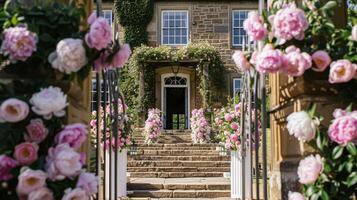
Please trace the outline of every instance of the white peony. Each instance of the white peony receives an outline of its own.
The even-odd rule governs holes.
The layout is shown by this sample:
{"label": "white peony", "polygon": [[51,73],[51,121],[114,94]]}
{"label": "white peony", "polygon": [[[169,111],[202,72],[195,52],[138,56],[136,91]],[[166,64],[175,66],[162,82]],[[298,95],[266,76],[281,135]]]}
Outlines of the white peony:
{"label": "white peony", "polygon": [[32,107],[32,111],[39,115],[43,116],[46,119],[51,119],[53,115],[57,117],[63,117],[66,113],[64,109],[66,108],[67,104],[67,96],[62,92],[60,88],[51,86],[50,87],[43,89],[42,88],[40,92],[33,94],[33,95],[30,100],[30,102],[33,106]]}
{"label": "white peony", "polygon": [[301,193],[297,192],[293,192],[289,191],[288,196],[288,200],[306,200],[306,199]]}
{"label": "white peony", "polygon": [[317,154],[314,156],[315,155],[311,155],[305,158],[299,162],[299,167],[298,165],[297,173],[299,178],[299,182],[303,184],[310,184],[315,182],[318,178],[320,174],[323,170],[323,162],[321,157],[319,157],[321,156]]}
{"label": "white peony", "polygon": [[308,114],[308,113],[304,111],[299,111],[301,112],[297,112],[290,114],[287,118],[287,128],[289,132],[290,135],[294,135],[297,139],[307,141],[309,141],[315,137],[316,127],[315,123]]}
{"label": "white peony", "polygon": [[76,39],[69,38],[61,40],[57,45],[56,50],[56,51],[50,54],[47,60],[51,63],[52,67],[64,73],[68,74],[79,71],[82,67],[86,65],[87,63],[86,51],[83,45],[83,41],[80,39]]}

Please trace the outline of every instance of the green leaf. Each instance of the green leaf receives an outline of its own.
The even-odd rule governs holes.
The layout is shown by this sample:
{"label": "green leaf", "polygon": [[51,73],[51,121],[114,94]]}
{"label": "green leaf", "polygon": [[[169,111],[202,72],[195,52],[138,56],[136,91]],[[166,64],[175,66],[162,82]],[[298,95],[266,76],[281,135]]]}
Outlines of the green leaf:
{"label": "green leaf", "polygon": [[355,145],[356,144],[354,144],[351,142],[349,142],[346,147],[348,151],[351,155],[356,156],[357,154],[357,149]]}
{"label": "green leaf", "polygon": [[357,172],[352,172],[354,173],[351,173],[347,179],[347,183],[348,187],[350,187],[356,184],[357,182]]}
{"label": "green leaf", "polygon": [[321,190],[321,199],[324,200],[329,200],[330,199],[329,196],[325,190]]}
{"label": "green leaf", "polygon": [[345,167],[347,171],[347,172],[351,173],[354,166],[355,165],[351,162],[347,162],[345,166]]}
{"label": "green leaf", "polygon": [[337,159],[342,156],[344,148],[345,147],[339,146],[337,146],[333,149],[332,154],[332,158],[336,160]]}
{"label": "green leaf", "polygon": [[[347,112],[352,112],[352,102],[346,109]],[[348,34],[349,34],[349,33],[348,32]]]}
{"label": "green leaf", "polygon": [[308,113],[311,118],[313,118],[315,114],[316,110],[316,104],[314,103],[310,105],[308,109]]}
{"label": "green leaf", "polygon": [[311,197],[310,200],[318,200],[320,196],[318,193],[314,193]]}
{"label": "green leaf", "polygon": [[337,5],[337,2],[335,1],[330,1],[326,3],[321,9],[322,10],[329,10],[333,8]]}

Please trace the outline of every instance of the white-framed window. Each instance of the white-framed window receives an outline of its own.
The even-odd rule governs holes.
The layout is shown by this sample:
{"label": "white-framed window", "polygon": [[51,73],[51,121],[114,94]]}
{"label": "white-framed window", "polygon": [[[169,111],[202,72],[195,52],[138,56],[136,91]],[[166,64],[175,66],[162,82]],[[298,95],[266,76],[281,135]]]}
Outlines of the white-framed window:
{"label": "white-framed window", "polygon": [[188,34],[189,30],[188,17],[188,11],[186,10],[164,10],[161,14],[161,44],[168,45],[184,45],[188,44]]}
{"label": "white-framed window", "polygon": [[242,46],[244,40],[246,44],[249,40],[245,30],[244,31],[243,25],[244,21],[247,17],[249,12],[251,12],[248,10],[233,10],[232,13],[232,46],[237,47],[238,47]]}
{"label": "white-framed window", "polygon": [[241,86],[242,80],[241,78],[233,78],[232,89],[233,89],[232,93],[233,91],[233,96],[234,96],[238,95],[241,90]]}

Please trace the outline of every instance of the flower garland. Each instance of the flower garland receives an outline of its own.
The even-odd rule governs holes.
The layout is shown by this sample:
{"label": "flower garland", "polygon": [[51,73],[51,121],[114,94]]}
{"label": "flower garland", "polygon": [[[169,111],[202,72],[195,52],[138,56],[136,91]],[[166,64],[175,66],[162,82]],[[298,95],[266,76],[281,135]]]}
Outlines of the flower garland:
{"label": "flower garland", "polygon": [[156,108],[157,109],[149,109],[148,112],[148,117],[146,121],[145,120],[145,125],[143,134],[145,138],[145,143],[149,144],[153,143],[157,143],[160,135],[161,134],[161,130],[163,125],[161,117],[161,112],[160,110]]}
{"label": "flower garland", "polygon": [[210,125],[205,117],[204,112],[205,111],[201,108],[202,109],[196,109],[192,110],[192,116],[190,120],[191,129],[192,131],[191,135],[193,143],[208,143],[210,140],[211,129]]}
{"label": "flower garland", "polygon": [[305,195],[309,199],[351,199],[355,193],[357,185],[356,173],[357,167],[356,161],[357,151],[356,143],[357,137],[357,110],[351,112],[351,107],[345,110],[337,109],[333,112],[334,119],[327,130],[319,124],[322,119],[314,116],[315,106],[308,112],[303,111],[290,114],[287,119],[288,123],[287,125],[290,135],[294,135],[297,139],[309,143],[316,151],[315,155],[310,155],[300,161],[297,171],[300,183],[304,184],[304,197],[301,193],[293,192],[289,192],[289,199],[305,199]]}

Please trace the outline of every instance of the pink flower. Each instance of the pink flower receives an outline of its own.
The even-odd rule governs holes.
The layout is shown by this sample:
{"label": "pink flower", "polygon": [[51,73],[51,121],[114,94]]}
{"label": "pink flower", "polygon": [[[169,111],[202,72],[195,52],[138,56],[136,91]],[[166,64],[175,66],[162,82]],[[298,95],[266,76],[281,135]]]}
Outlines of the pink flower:
{"label": "pink flower", "polygon": [[112,34],[112,29],[106,19],[102,17],[97,18],[95,13],[93,13],[88,19],[89,25],[90,23],[90,28],[89,32],[85,35],[85,40],[87,44],[90,48],[94,48],[98,50],[101,50],[105,48],[111,43],[113,35]]}
{"label": "pink flower", "polygon": [[232,124],[231,122],[231,127],[233,130],[237,130],[239,127],[238,123],[234,122]]}
{"label": "pink flower", "polygon": [[74,189],[68,189],[65,191],[65,195],[63,196],[62,200],[89,200],[89,195],[85,193],[87,192],[80,188],[76,188]]}
{"label": "pink flower", "polygon": [[17,161],[5,155],[0,155],[0,181],[5,181],[9,180],[13,178],[13,175],[11,174],[11,170],[17,166]]}
{"label": "pink flower", "polygon": [[52,180],[62,180],[68,177],[70,178],[75,176],[79,174],[82,167],[81,160],[81,155],[73,149],[67,144],[65,143],[66,144],[61,144],[57,145],[54,149],[53,147],[48,150],[48,155],[46,158],[46,165],[45,167],[49,177]]}
{"label": "pink flower", "polygon": [[108,61],[109,57],[109,52],[107,51],[103,51],[100,55],[94,62],[94,69],[97,71],[101,71],[99,70],[111,68],[111,64],[109,60]]}
{"label": "pink flower", "polygon": [[34,191],[29,194],[27,200],[54,200],[54,197],[52,191],[45,187],[38,189]]}
{"label": "pink flower", "polygon": [[14,62],[19,61],[24,61],[32,55],[36,50],[37,37],[35,33],[31,32],[24,27],[10,27],[12,28],[5,29],[3,33],[4,35],[3,41],[1,47],[1,53],[6,56],[8,55],[10,60]]}
{"label": "pink flower", "polygon": [[112,67],[117,68],[121,68],[126,64],[129,59],[132,52],[130,48],[129,44],[123,44],[120,49],[114,56],[112,63]]}
{"label": "pink flower", "polygon": [[357,25],[354,25],[352,29],[352,31],[351,36],[352,40],[357,41]]}
{"label": "pink flower", "polygon": [[269,18],[272,24],[273,33],[275,37],[279,39],[281,44],[285,43],[285,42],[294,38],[298,40],[303,40],[305,35],[304,31],[308,29],[309,25],[304,12],[303,10],[296,8],[296,4],[292,3],[291,4],[285,5],[285,7],[281,9],[274,15]]}
{"label": "pink flower", "polygon": [[286,55],[284,61],[285,61],[283,67],[282,65],[282,70],[285,74],[293,76],[302,76],[307,69],[311,68],[312,62],[310,55],[304,52],[302,54],[300,50],[294,46],[288,46],[286,50]]}
{"label": "pink flower", "polygon": [[284,57],[283,53],[279,50],[273,48],[271,44],[267,44],[260,53],[256,54],[253,58],[251,62],[256,65],[256,70],[262,73],[272,73],[276,72],[281,69],[282,66],[284,62]]}
{"label": "pink flower", "polygon": [[316,156],[311,155],[307,157],[300,161],[297,172],[298,173],[299,181],[300,183],[305,184],[310,184],[315,182],[323,170],[323,163],[321,158],[319,154],[315,155]]}
{"label": "pink flower", "polygon": [[312,59],[316,67],[313,68],[313,70],[320,72],[324,71],[329,65],[331,63],[331,59],[329,55],[326,51],[321,50],[317,50],[319,51],[314,52],[312,56]]}
{"label": "pink flower", "polygon": [[25,142],[20,144],[15,147],[14,156],[14,157],[18,162],[21,165],[29,165],[31,164],[38,159],[38,154],[37,156],[38,149],[38,145],[35,143],[34,143]]}
{"label": "pink flower", "polygon": [[343,60],[338,60],[331,63],[330,67],[329,82],[332,83],[343,83],[352,80],[356,72],[357,66],[357,65],[353,64],[348,60],[346,59],[341,59]]}
{"label": "pink flower", "polygon": [[246,58],[243,52],[238,50],[236,51],[235,52],[232,57],[235,63],[237,68],[243,71],[249,70],[251,66],[247,59]]}
{"label": "pink flower", "polygon": [[80,148],[83,143],[87,138],[88,130],[87,132],[87,127],[84,125],[79,123],[75,123],[67,126],[59,133],[56,135],[55,142],[58,144],[68,143],[70,147],[76,149],[76,150]]}
{"label": "pink flower", "polygon": [[32,119],[30,122],[26,127],[27,134],[25,136],[25,140],[28,142],[34,142],[38,144],[42,142],[47,136],[48,134],[48,130],[41,119]]}
{"label": "pink flower", "polygon": [[84,172],[80,174],[78,181],[76,185],[77,188],[80,188],[84,190],[88,195],[92,195],[96,193],[97,193],[98,187],[98,179],[95,175],[91,173],[86,173]]}
{"label": "pink flower", "polygon": [[18,184],[16,188],[16,189],[18,196],[20,196],[27,195],[36,190],[42,188],[46,185],[46,177],[47,179],[46,173],[40,170],[33,170],[28,168],[21,172],[18,178]]}
{"label": "pink flower", "polygon": [[289,191],[288,196],[288,200],[306,200],[304,196],[302,194],[297,192],[293,192]]}
{"label": "pink flower", "polygon": [[251,11],[250,13],[249,11],[248,18],[244,21],[243,26],[244,28],[251,40],[258,41],[262,40],[266,37],[267,33],[267,30],[264,24],[263,20],[261,16],[259,16],[258,12],[254,11]]}
{"label": "pink flower", "polygon": [[238,142],[239,140],[239,136],[237,134],[234,134],[230,135],[230,140],[234,142]]}
{"label": "pink flower", "polygon": [[341,145],[346,145],[348,142],[353,141],[357,138],[357,115],[353,113],[355,112],[349,113],[340,109],[336,109],[334,113],[335,118],[329,128],[328,133],[331,140]]}
{"label": "pink flower", "polygon": [[231,114],[227,113],[226,115],[225,113],[224,119],[228,122],[232,121],[233,117]]}
{"label": "pink flower", "polygon": [[29,113],[29,107],[27,103],[23,101],[13,98],[11,98],[6,100],[1,104],[0,109],[0,122],[6,121],[4,122],[9,122],[13,123],[21,121],[27,117]]}

